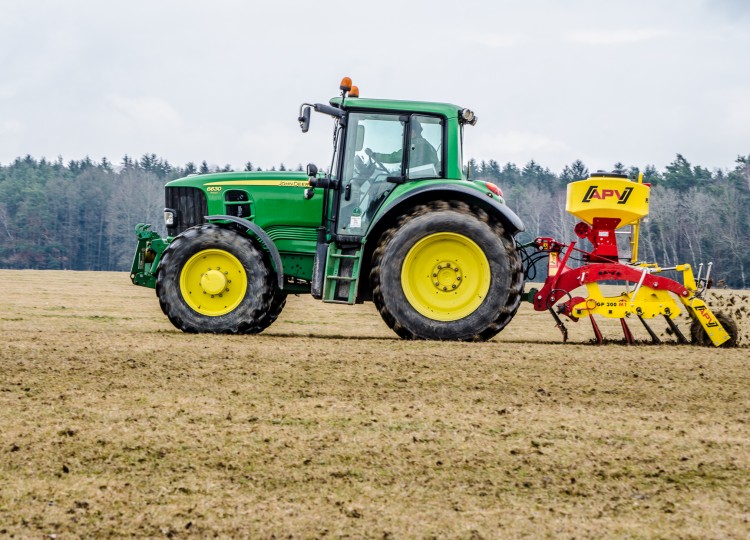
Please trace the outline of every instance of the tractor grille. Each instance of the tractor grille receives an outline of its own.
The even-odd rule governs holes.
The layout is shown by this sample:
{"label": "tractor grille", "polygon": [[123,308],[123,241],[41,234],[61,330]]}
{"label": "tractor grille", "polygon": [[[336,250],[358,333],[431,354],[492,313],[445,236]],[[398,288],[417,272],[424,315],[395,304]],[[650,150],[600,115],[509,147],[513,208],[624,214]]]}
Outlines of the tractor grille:
{"label": "tractor grille", "polygon": [[204,217],[208,214],[206,198],[202,190],[198,188],[186,187],[167,187],[165,190],[165,203],[166,207],[176,211],[175,220],[172,226],[167,227],[168,235],[175,236],[188,228],[205,222]]}

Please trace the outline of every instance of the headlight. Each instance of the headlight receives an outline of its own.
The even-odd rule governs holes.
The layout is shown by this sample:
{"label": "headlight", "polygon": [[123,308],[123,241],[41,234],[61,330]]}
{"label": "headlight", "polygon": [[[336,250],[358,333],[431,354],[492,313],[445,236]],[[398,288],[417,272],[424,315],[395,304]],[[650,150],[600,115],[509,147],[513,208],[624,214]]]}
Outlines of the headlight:
{"label": "headlight", "polygon": [[170,226],[174,225],[176,212],[175,211],[171,209],[165,208],[164,211],[164,221],[166,226]]}
{"label": "headlight", "polygon": [[462,123],[466,123],[471,125],[475,125],[477,121],[477,118],[473,111],[465,108],[460,111],[460,118]]}

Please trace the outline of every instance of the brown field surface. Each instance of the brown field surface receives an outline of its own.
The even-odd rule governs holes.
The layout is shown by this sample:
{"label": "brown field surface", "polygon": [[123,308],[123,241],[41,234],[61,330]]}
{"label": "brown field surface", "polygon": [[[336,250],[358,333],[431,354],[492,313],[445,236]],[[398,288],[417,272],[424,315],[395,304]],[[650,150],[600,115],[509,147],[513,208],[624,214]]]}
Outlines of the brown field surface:
{"label": "brown field surface", "polygon": [[[173,328],[162,313],[152,290],[131,286],[126,273],[0,271],[0,490],[0,537],[280,537],[477,538],[519,537],[746,538],[750,535],[750,374],[747,291],[711,291],[714,304],[740,318],[742,346],[733,350],[669,345],[591,345],[589,323],[569,324],[571,341],[564,345],[549,315],[535,313],[526,303],[509,327],[490,343],[402,342],[384,326],[372,304],[351,307],[321,304],[306,297],[291,297],[279,321],[260,336],[185,335]],[[619,323],[602,324],[606,338],[620,340]],[[637,320],[629,324],[639,340],[647,337]]]}

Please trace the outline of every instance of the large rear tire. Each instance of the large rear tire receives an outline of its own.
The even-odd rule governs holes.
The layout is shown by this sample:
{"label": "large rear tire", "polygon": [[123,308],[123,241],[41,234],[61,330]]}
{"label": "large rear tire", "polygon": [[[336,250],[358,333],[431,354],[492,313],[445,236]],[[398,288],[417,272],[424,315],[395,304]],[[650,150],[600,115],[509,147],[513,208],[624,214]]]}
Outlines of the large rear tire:
{"label": "large rear tire", "polygon": [[480,341],[490,339],[509,323],[519,306],[524,283],[521,261],[513,239],[500,224],[481,209],[472,208],[464,203],[449,203],[440,201],[417,207],[403,217],[396,226],[386,231],[374,253],[372,270],[370,275],[374,301],[384,321],[402,338],[413,339]]}
{"label": "large rear tire", "polygon": [[156,291],[162,309],[169,319],[177,328],[190,333],[220,333],[225,334],[258,333],[274,321],[283,306],[277,307],[278,312],[269,320],[273,288],[272,276],[264,254],[251,239],[230,229],[211,224],[205,224],[188,229],[174,239],[164,252],[157,273]]}

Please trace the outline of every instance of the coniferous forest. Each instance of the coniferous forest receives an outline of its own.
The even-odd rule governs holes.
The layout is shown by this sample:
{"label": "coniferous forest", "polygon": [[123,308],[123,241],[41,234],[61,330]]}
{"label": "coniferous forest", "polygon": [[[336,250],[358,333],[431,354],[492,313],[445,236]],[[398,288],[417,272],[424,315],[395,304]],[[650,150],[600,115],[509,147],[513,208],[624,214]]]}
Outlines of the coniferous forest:
{"label": "coniferous forest", "polygon": [[[0,268],[129,271],[135,245],[134,226],[141,222],[153,223],[153,230],[163,231],[164,182],[187,175],[232,170],[229,166],[219,168],[189,163],[182,168],[152,154],[136,159],[126,156],[118,165],[107,160],[51,161],[26,156],[6,165],[0,164]],[[650,216],[642,225],[640,243],[640,259],[654,261],[665,267],[686,262],[694,265],[714,261],[714,281],[732,288],[748,288],[750,283],[750,155],[739,157],[730,168],[711,171],[679,155],[661,171],[652,166],[644,168],[644,181],[652,184]],[[576,220],[565,212],[566,183],[588,177],[589,169],[580,161],[575,161],[557,174],[533,161],[519,167],[512,163],[501,164],[494,160],[477,162],[474,158],[468,162],[470,177],[494,182],[503,189],[507,203],[524,221],[527,231],[518,237],[521,243],[539,236],[551,236],[563,241],[576,240],[572,230]],[[610,170],[636,175],[639,169],[616,162]],[[259,170],[249,161],[244,170]],[[282,163],[277,170],[287,170]]]}

